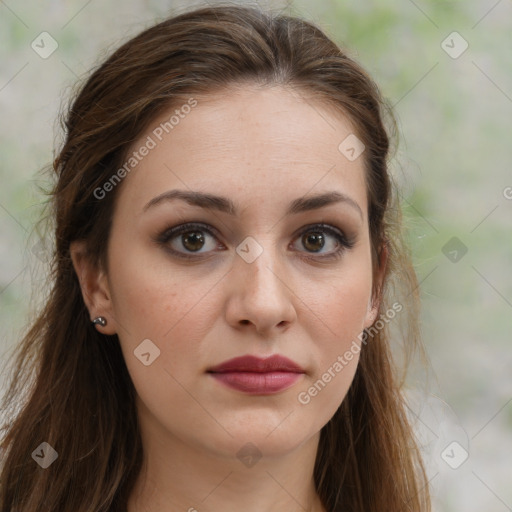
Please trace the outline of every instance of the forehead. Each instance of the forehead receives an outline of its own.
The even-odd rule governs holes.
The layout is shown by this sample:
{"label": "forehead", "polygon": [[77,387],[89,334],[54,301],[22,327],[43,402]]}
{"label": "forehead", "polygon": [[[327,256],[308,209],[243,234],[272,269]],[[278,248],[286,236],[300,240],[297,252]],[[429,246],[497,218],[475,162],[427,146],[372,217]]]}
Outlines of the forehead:
{"label": "forehead", "polygon": [[161,113],[131,147],[128,156],[145,146],[151,147],[124,180],[119,201],[126,202],[140,211],[151,198],[171,188],[202,190],[236,197],[237,202],[246,203],[264,198],[295,197],[320,190],[334,189],[352,196],[359,203],[362,210],[366,212],[366,195],[363,157],[350,162],[339,149],[339,144],[354,132],[354,127],[347,117],[299,90],[281,86],[237,86],[206,96],[193,95],[193,102],[186,100]]}

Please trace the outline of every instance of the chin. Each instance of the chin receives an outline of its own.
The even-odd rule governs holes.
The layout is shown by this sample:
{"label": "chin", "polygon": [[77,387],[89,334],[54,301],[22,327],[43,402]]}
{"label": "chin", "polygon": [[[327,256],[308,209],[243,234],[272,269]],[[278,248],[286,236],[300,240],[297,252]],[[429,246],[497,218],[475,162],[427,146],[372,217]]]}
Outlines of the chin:
{"label": "chin", "polygon": [[226,425],[226,428],[232,436],[226,435],[205,442],[212,448],[219,453],[232,457],[234,453],[241,457],[246,451],[250,454],[254,451],[256,455],[275,456],[283,456],[291,452],[300,446],[311,437],[315,432],[301,430],[300,425],[285,424],[288,420],[284,422],[278,423],[272,426],[267,422],[248,422],[244,425]]}

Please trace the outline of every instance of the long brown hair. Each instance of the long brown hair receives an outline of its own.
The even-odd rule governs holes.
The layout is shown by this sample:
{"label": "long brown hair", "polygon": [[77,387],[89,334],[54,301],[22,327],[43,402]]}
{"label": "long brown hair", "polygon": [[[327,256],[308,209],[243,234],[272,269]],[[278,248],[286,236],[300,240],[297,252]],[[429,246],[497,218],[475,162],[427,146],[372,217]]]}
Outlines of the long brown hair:
{"label": "long brown hair", "polygon": [[[70,242],[85,239],[91,262],[106,269],[106,252],[117,188],[100,201],[94,193],[123,165],[129,147],[159,114],[172,105],[182,104],[193,95],[208,94],[235,83],[284,84],[347,115],[365,146],[364,157],[373,270],[378,271],[382,244],[388,247],[388,260],[382,288],[374,289],[374,296],[382,298],[380,311],[391,310],[391,303],[400,304],[400,315],[392,321],[387,317],[366,333],[356,374],[344,401],[321,433],[314,474],[317,491],[328,512],[429,511],[430,501],[423,462],[407,413],[398,371],[390,350],[390,326],[400,324],[407,358],[420,344],[418,281],[405,240],[397,187],[389,171],[391,135],[397,133],[393,115],[370,76],[318,27],[298,18],[242,6],[221,5],[184,12],[150,27],[119,47],[76,91],[63,121],[65,141],[50,170],[55,181],[48,193],[48,236],[55,236],[48,277],[51,286],[42,308],[19,344],[1,410],[10,412],[3,425],[3,457],[0,487],[0,510],[21,512],[62,511],[85,512],[125,511],[130,493],[141,469],[143,448],[139,432],[133,386],[116,336],[102,335],[91,323],[70,255]],[[36,463],[32,453],[45,441],[59,453],[57,459],[45,470]]]}

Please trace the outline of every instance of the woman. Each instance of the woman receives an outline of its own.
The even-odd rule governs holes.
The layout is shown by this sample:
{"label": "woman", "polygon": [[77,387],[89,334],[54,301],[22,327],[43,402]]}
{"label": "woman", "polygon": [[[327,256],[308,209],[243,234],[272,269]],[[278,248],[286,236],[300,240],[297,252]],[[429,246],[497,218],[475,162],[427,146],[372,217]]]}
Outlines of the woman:
{"label": "woman", "polygon": [[58,179],[50,192],[56,244],[51,275],[53,287],[45,306],[21,344],[4,408],[19,402],[30,374],[36,377],[24,404],[5,426],[0,509],[18,511],[214,511],[221,510],[278,511],[430,511],[424,467],[407,418],[400,383],[391,359],[390,326],[401,325],[408,355],[419,344],[417,280],[403,238],[396,190],[388,169],[389,136],[384,122],[385,104],[371,78],[318,28],[302,20],[245,7],[221,6],[198,9],[161,22],[126,42],[96,70],[77,94],[66,117],[66,142],[52,165]]}

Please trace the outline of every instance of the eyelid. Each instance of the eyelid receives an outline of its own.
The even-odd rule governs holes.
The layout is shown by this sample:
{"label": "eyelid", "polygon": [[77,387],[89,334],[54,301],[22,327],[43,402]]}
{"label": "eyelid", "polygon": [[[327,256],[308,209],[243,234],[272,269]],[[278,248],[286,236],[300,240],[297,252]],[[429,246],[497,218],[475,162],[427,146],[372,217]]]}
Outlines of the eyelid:
{"label": "eyelid", "polygon": [[[190,221],[166,228],[155,237],[154,241],[163,246],[170,252],[179,258],[192,260],[207,257],[211,252],[194,254],[193,252],[187,253],[182,252],[171,249],[168,245],[170,240],[182,234],[196,230],[206,232],[214,237],[220,244],[225,245],[218,239],[222,238],[219,231],[213,226],[204,222]],[[306,252],[299,257],[306,259],[325,260],[329,260],[341,257],[342,253],[348,249],[352,248],[356,240],[356,236],[350,236],[336,226],[325,222],[314,222],[303,226],[294,233],[293,237],[292,244],[303,234],[309,231],[313,231],[316,229],[331,234],[337,241],[339,245],[337,249],[328,254],[315,256],[316,253],[310,253]],[[302,250],[297,252],[302,254]]]}
{"label": "eyelid", "polygon": [[307,231],[313,230],[315,228],[324,229],[327,231],[333,231],[342,236],[346,239],[348,238],[344,231],[331,224],[324,222],[315,222],[313,223],[307,224],[303,226],[296,231],[294,236],[298,236],[302,234]]}
{"label": "eyelid", "polygon": [[171,236],[175,236],[184,232],[191,231],[195,229],[199,230],[203,230],[219,238],[221,233],[214,227],[208,224],[200,222],[190,221],[192,222],[185,222],[172,226],[166,228],[158,234],[155,238],[156,241],[163,241],[167,239]]}
{"label": "eyelid", "polygon": [[[347,235],[346,232],[331,224],[328,224],[324,222],[318,222],[303,226],[297,233],[298,234],[294,237],[294,241],[303,234],[309,232],[314,232],[316,227],[318,231],[328,233],[336,239],[341,248],[339,247],[330,253],[324,256],[321,256],[317,259],[326,259],[333,258],[340,255],[339,253],[343,253],[345,250],[350,249],[355,245],[357,239],[356,235]],[[304,253],[311,256],[302,256],[306,258],[314,258],[315,253],[308,253]]]}

